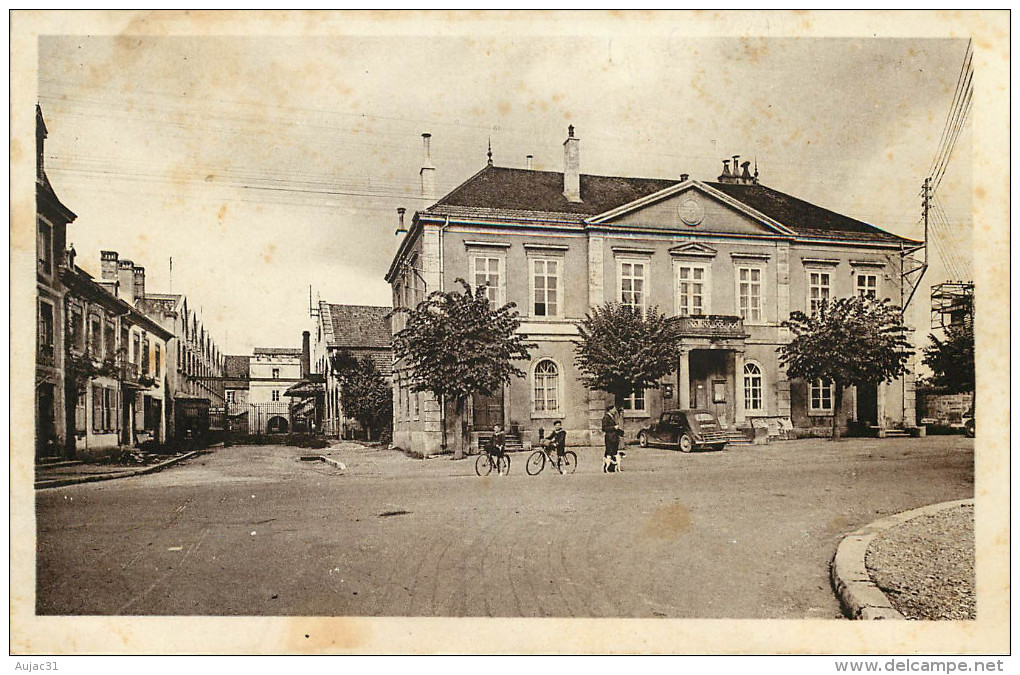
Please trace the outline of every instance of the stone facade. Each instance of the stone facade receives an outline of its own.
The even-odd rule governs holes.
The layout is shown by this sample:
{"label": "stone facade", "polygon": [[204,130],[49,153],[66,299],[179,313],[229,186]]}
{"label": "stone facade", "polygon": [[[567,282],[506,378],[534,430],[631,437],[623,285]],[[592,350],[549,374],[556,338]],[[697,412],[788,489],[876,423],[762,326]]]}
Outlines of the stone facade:
{"label": "stone facade", "polygon": [[36,301],[37,333],[35,379],[35,454],[37,458],[57,458],[73,454],[73,434],[68,434],[69,411],[66,406],[67,397],[65,376],[66,346],[66,322],[65,289],[60,279],[60,270],[67,265],[66,242],[66,228],[76,217],[57,197],[45,172],[43,153],[47,131],[41,110],[37,105],[36,124],[37,161],[36,192],[37,297]]}
{"label": "stone facade", "polygon": [[[716,181],[645,179],[580,175],[574,178],[579,141],[571,134],[565,144],[565,174],[488,166],[426,210],[416,212],[387,273],[396,307],[413,307],[428,291],[457,288],[455,278],[489,286],[493,303],[515,302],[523,320],[521,331],[538,345],[528,363],[520,364],[528,377],[512,381],[496,398],[475,397],[461,417],[448,413],[449,443],[456,444],[460,429],[481,430],[497,423],[518,431],[525,441],[560,419],[573,444],[599,443],[604,395],[584,389],[574,364],[576,325],[592,307],[611,301],[658,309],[677,320],[682,354],[675,372],[661,381],[661,386],[630,397],[623,415],[629,436],[667,409],[692,407],[712,410],[728,428],[747,428],[755,417],[808,429],[830,426],[834,394],[828,385],[788,379],[779,364],[776,349],[792,337],[780,323],[796,310],[810,312],[818,300],[862,293],[901,302],[902,250],[917,243],[762,186],[744,162],[741,173],[735,160]],[[404,365],[394,364],[394,444],[426,456],[440,451],[440,405],[428,395],[411,393]],[[878,427],[914,425],[912,375],[900,381],[845,391],[845,417]],[[399,313],[393,319],[394,333],[403,327]]]}

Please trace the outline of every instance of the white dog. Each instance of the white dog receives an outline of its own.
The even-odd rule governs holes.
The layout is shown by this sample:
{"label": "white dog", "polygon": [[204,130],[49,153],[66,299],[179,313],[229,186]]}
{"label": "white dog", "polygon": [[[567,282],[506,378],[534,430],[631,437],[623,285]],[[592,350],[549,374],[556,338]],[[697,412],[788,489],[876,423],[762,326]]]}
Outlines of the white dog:
{"label": "white dog", "polygon": [[[622,472],[622,461],[626,454],[625,452],[621,450],[616,454],[615,468],[615,472]],[[613,458],[609,456],[604,456],[604,462],[603,471],[607,473],[610,472],[610,468],[614,463]]]}

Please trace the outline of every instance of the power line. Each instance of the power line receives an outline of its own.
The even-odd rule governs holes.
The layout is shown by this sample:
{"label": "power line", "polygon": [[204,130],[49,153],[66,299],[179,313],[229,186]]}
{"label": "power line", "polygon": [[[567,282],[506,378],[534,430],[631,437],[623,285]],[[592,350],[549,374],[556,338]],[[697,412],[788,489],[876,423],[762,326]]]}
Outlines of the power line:
{"label": "power line", "polygon": [[956,129],[942,165],[934,179],[934,189],[937,189],[941,182],[958,140],[961,134],[972,104],[972,89],[967,95],[965,106],[962,110],[962,114],[959,124]]}
{"label": "power line", "polygon": [[965,55],[954,91],[954,95],[947,112],[947,116],[939,142],[936,154],[932,161],[928,171],[928,176],[932,176],[934,170],[945,147],[945,142],[950,125],[950,121],[957,106],[963,89],[962,85],[972,60],[971,41],[968,39]]}
{"label": "power line", "polygon": [[970,41],[968,41],[967,50],[947,117],[936,155],[929,170],[930,179],[933,193],[940,184],[960,134],[964,126],[971,105],[973,92],[973,54]]}

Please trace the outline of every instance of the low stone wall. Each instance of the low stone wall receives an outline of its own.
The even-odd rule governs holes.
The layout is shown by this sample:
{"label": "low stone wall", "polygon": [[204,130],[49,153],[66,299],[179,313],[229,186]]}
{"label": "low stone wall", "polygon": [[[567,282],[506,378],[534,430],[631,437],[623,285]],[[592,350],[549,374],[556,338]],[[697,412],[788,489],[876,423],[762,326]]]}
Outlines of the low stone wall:
{"label": "low stone wall", "polygon": [[972,392],[954,394],[932,393],[926,393],[918,391],[918,419],[935,420],[935,424],[944,425],[960,424],[963,416],[972,408],[974,398]]}

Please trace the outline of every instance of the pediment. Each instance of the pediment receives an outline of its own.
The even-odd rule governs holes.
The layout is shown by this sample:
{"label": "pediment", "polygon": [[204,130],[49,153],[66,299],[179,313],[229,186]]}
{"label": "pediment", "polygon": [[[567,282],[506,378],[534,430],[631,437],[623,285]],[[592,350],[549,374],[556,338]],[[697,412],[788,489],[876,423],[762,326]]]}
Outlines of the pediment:
{"label": "pediment", "polygon": [[703,183],[689,180],[592,218],[586,222],[593,224],[650,229],[696,234],[706,233],[730,235],[791,237],[794,233],[782,225],[739,201]]}
{"label": "pediment", "polygon": [[717,250],[704,244],[696,242],[685,242],[669,249],[669,253],[674,256],[681,257],[714,258],[717,254]]}

